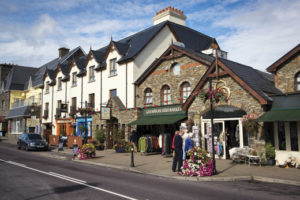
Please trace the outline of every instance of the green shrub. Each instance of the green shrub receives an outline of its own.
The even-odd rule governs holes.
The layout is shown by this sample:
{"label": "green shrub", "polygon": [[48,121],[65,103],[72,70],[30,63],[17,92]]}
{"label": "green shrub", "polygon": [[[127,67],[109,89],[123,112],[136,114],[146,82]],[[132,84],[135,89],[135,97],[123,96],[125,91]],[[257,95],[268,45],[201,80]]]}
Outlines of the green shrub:
{"label": "green shrub", "polygon": [[105,131],[103,130],[99,130],[99,129],[95,131],[96,142],[97,141],[99,143],[104,143],[106,139]]}
{"label": "green shrub", "polygon": [[266,157],[269,159],[274,159],[275,157],[275,149],[273,145],[269,142],[267,143],[265,149],[266,147]]}

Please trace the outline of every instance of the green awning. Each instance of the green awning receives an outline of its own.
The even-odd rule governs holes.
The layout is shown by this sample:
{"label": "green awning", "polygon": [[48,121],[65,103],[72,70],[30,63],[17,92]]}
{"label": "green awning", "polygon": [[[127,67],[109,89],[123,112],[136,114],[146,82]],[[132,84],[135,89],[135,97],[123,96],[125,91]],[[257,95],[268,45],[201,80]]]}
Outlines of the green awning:
{"label": "green awning", "polygon": [[280,109],[272,109],[269,111],[265,113],[257,119],[257,121],[264,122],[284,121],[300,121],[300,108],[289,108],[283,109],[284,108]]}
{"label": "green awning", "polygon": [[154,116],[145,116],[138,119],[128,124],[129,125],[154,125],[167,124],[171,124],[176,123],[176,122],[181,120],[187,117],[185,114],[179,114],[177,115],[172,115]]}

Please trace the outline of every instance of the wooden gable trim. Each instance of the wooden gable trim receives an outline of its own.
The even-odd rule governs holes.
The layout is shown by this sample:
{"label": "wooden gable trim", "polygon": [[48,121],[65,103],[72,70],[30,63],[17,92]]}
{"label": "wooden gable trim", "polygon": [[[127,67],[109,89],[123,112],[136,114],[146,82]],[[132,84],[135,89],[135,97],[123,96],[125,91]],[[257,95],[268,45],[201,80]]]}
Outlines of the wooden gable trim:
{"label": "wooden gable trim", "polygon": [[71,62],[70,65],[69,70],[68,68],[68,73],[70,73],[72,69],[72,68],[76,66],[75,58],[73,57]]}
{"label": "wooden gable trim", "polygon": [[60,71],[62,71],[61,68],[61,67],[62,66],[58,65],[55,71],[55,80],[57,76]]}
{"label": "wooden gable trim", "polygon": [[[240,78],[235,74],[224,64],[220,61],[218,61],[218,66],[222,68],[223,68],[224,72],[220,72],[218,75],[218,76],[227,74],[229,75],[239,84],[253,96],[254,96],[254,98],[258,100],[260,104],[266,104],[269,102],[262,97],[247,84]],[[216,77],[217,75],[214,73],[210,73],[215,69],[216,63],[216,61],[214,61],[211,65],[207,71],[200,80],[194,89],[191,93],[192,94],[196,94],[203,86],[209,77]],[[190,95],[186,101],[183,106],[183,110],[187,110],[195,99],[196,98],[195,95]]]}
{"label": "wooden gable trim", "polygon": [[270,66],[267,69],[268,72],[276,72],[278,68],[282,65],[288,60],[292,57],[299,52],[300,52],[300,42],[299,44],[283,56]]}
{"label": "wooden gable trim", "polygon": [[[89,51],[89,53],[85,62],[84,67],[86,68],[87,65],[87,66],[89,61],[92,60],[93,58],[95,58],[92,52],[92,50]],[[96,60],[96,59],[95,59]],[[96,61],[97,62],[97,61]]]}
{"label": "wooden gable trim", "polygon": [[46,70],[43,77],[43,83],[48,75],[50,79],[51,79],[48,73],[48,69],[46,69]]}
{"label": "wooden gable trim", "polygon": [[171,51],[175,50],[179,52],[181,57],[182,56],[185,55],[205,65],[210,66],[211,63],[208,61],[198,57],[190,53],[185,51],[179,47],[178,47],[175,45],[171,45],[152,65],[151,67],[146,70],[144,74],[141,75],[136,82],[136,85],[140,85],[157,67],[161,62],[165,60],[171,59],[173,58],[172,55],[168,55]]}

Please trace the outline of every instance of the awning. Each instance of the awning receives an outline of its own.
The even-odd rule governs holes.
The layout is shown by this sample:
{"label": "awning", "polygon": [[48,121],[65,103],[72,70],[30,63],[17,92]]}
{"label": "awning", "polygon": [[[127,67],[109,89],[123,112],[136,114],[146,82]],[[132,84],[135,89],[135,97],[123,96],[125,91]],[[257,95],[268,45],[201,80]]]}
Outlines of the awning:
{"label": "awning", "polygon": [[130,123],[127,125],[154,125],[167,124],[171,124],[176,123],[176,122],[181,120],[187,117],[185,114],[180,114],[176,115],[172,115],[154,116],[146,116],[142,117],[137,120]]}
{"label": "awning", "polygon": [[16,108],[10,110],[6,117],[6,119],[9,119],[21,117],[30,117],[29,112],[29,106],[25,106]]}
{"label": "awning", "polygon": [[284,121],[300,121],[300,108],[289,108],[283,109],[284,108],[280,109],[272,109],[269,111],[265,113],[257,119],[257,121],[264,122]]}

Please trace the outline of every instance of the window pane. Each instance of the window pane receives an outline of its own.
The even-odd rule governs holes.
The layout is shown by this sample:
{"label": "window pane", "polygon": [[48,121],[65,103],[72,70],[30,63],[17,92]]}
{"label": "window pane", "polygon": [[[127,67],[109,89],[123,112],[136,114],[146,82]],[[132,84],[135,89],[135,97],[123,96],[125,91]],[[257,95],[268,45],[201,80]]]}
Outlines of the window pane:
{"label": "window pane", "polygon": [[298,135],[297,126],[297,122],[290,122],[290,129],[291,145],[291,150],[293,151],[297,151],[299,150],[298,143]]}
{"label": "window pane", "polygon": [[279,150],[286,150],[286,144],[285,133],[285,129],[284,122],[278,122],[278,130],[279,146]]}

